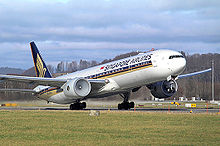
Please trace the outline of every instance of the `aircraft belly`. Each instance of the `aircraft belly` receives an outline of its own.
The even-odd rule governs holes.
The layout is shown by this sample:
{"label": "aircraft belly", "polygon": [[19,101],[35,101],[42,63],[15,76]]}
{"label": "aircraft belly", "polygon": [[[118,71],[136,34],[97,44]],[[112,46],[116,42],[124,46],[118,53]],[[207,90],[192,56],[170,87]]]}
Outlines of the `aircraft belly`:
{"label": "aircraft belly", "polygon": [[62,92],[60,93],[59,93],[50,97],[49,97],[48,101],[60,104],[69,104],[74,102],[75,101],[77,100],[66,96],[65,96],[63,92]]}

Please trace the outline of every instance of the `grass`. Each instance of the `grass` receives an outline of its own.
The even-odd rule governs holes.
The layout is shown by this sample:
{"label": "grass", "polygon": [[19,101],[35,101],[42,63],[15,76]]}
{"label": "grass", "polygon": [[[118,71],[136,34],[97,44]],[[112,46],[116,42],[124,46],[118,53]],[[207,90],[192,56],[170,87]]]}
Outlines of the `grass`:
{"label": "grass", "polygon": [[0,141],[1,145],[171,145],[220,145],[220,115],[216,114],[205,114],[161,113],[133,112],[119,111],[101,111],[101,115],[98,117],[90,117],[88,111],[12,111],[8,111],[0,110]]}

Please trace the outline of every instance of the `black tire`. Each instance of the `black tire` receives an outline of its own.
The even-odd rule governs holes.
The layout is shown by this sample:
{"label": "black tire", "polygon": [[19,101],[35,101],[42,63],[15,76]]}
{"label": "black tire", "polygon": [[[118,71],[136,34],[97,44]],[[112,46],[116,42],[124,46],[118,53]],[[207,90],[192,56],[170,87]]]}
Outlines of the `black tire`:
{"label": "black tire", "polygon": [[123,103],[124,105],[124,110],[129,110],[130,108],[129,102],[125,102]]}
{"label": "black tire", "polygon": [[122,104],[118,104],[118,110],[121,110],[122,108]]}
{"label": "black tire", "polygon": [[[120,104],[118,104],[118,109],[121,110],[127,110],[131,108],[130,105],[130,103],[128,102],[124,102]],[[132,107],[132,104],[131,105]]]}
{"label": "black tire", "polygon": [[71,104],[70,106],[70,110],[74,110],[76,108],[75,105],[76,104]]}
{"label": "black tire", "polygon": [[86,103],[84,102],[82,103],[75,103],[70,105],[70,110],[80,110],[84,108],[86,108]]}
{"label": "black tire", "polygon": [[82,109],[86,108],[86,102],[82,102],[81,104],[80,102],[80,109]]}
{"label": "black tire", "polygon": [[134,108],[134,102],[130,102],[129,104],[129,108]]}
{"label": "black tire", "polygon": [[122,109],[127,110],[129,109],[129,103],[127,102],[123,102],[122,105]]}
{"label": "black tire", "polygon": [[130,109],[128,104],[125,104],[123,109],[126,110]]}

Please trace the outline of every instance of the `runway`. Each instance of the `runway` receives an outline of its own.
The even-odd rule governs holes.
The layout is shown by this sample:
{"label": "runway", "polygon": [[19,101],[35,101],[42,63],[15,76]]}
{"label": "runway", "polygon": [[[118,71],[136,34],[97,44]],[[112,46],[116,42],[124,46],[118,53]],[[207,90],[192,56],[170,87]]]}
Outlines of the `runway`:
{"label": "runway", "polygon": [[[190,113],[188,112],[192,111],[192,113],[206,113],[207,111],[207,109],[186,109],[182,108],[176,109],[158,108],[139,108],[127,110],[119,110],[116,108],[87,108],[80,111],[88,111],[92,110],[105,111],[109,110],[112,111],[129,111],[146,112],[168,112],[185,113]],[[0,110],[44,110],[51,111],[56,110],[65,111],[69,111],[71,110],[67,107],[49,107],[39,107],[35,106],[27,107],[20,107],[22,106],[16,107],[2,107],[4,106],[0,107]],[[208,113],[218,113],[219,111],[219,109],[214,109],[210,108],[209,110],[208,108]]]}

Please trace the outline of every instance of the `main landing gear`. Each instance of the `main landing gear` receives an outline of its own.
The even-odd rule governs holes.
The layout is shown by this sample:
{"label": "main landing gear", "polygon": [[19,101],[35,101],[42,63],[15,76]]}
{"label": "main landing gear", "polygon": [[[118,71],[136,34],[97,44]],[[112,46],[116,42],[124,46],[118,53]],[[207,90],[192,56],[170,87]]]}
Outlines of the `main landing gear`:
{"label": "main landing gear", "polygon": [[70,110],[81,110],[85,108],[86,108],[86,102],[81,102],[83,103],[77,102],[70,105]]}
{"label": "main landing gear", "polygon": [[119,94],[124,100],[122,103],[118,104],[118,109],[121,110],[127,110],[131,108],[134,108],[134,102],[128,102],[128,100],[130,96],[130,92],[125,92],[127,93]]}

